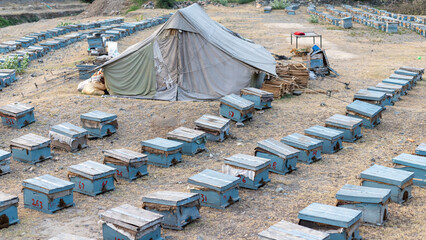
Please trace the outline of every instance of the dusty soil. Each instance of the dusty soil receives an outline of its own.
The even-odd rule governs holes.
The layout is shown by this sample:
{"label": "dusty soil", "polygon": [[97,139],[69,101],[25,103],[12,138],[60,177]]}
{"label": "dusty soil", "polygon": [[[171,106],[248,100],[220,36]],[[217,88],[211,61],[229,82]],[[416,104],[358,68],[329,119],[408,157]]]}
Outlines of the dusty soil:
{"label": "dusty soil", "polygon": [[[32,166],[12,161],[12,173],[0,177],[0,191],[20,196],[19,216],[21,223],[0,231],[0,239],[47,239],[63,231],[102,240],[101,226],[98,222],[100,213],[107,209],[126,203],[140,207],[143,194],[161,190],[188,191],[187,178],[207,168],[220,170],[223,158],[238,153],[252,154],[257,141],[271,137],[278,139],[295,132],[302,133],[304,129],[316,124],[323,125],[325,119],[334,114],[345,112],[345,106],[352,101],[353,94],[359,89],[375,85],[399,67],[405,65],[419,67],[426,67],[425,54],[426,40],[412,31],[391,35],[357,24],[350,30],[342,30],[334,26],[308,23],[305,7],[297,11],[297,16],[290,16],[281,11],[264,14],[251,6],[228,8],[209,6],[206,11],[213,19],[266,47],[270,51],[277,54],[290,55],[290,32],[314,30],[324,36],[323,44],[332,66],[341,75],[338,79],[329,78],[311,81],[311,88],[318,90],[335,90],[333,99],[320,94],[304,94],[299,97],[289,97],[273,102],[273,108],[256,114],[254,119],[243,128],[232,127],[233,138],[221,143],[207,143],[208,151],[192,157],[184,156],[182,164],[166,169],[149,166],[149,176],[130,183],[123,181],[116,185],[116,190],[96,197],[90,197],[76,193],[73,200],[77,206],[49,215],[24,208],[20,184],[25,179],[47,174],[66,179],[67,166],[89,160],[102,162],[102,149],[127,148],[138,151],[140,147],[140,141],[160,136],[165,137],[168,131],[181,126],[194,127],[193,121],[205,114],[218,114],[219,102],[169,102],[120,99],[81,95],[76,90],[79,79],[63,77],[63,73],[74,72],[74,63],[88,58],[86,53],[87,43],[81,42],[43,57],[44,63],[33,63],[27,73],[21,76],[18,82],[0,92],[0,103],[5,104],[20,101],[35,106],[37,122],[23,129],[0,128],[0,148],[7,150],[11,139],[30,133],[46,136],[51,126],[65,121],[79,125],[79,115],[95,109],[117,114],[120,127],[116,134],[108,138],[90,141],[90,147],[77,153],[54,150],[54,159]],[[392,167],[391,158],[402,153],[412,153],[417,145],[425,141],[426,107],[426,81],[422,81],[406,96],[394,106],[388,107],[384,113],[382,122],[375,130],[363,129],[363,138],[354,144],[344,143],[345,148],[336,154],[324,155],[322,160],[311,165],[299,164],[297,171],[285,176],[270,174],[271,182],[257,191],[240,189],[241,201],[224,210],[201,208],[202,219],[186,227],[184,231],[162,230],[162,235],[168,239],[257,239],[257,233],[282,220],[297,222],[297,213],[312,202],[335,205],[335,193],[345,184],[359,184],[358,174],[374,163]],[[414,186],[413,191],[414,198],[401,205],[391,203],[389,207],[390,218],[384,227],[361,226],[360,231],[364,239],[425,239],[426,191]],[[17,37],[27,32],[45,30],[67,19],[49,20],[0,29],[1,41]],[[119,41],[120,51],[150,35],[156,29],[149,29]],[[141,10],[136,12],[147,17],[168,12],[160,10]],[[335,80],[352,83],[349,90]],[[277,188],[283,188],[284,192],[277,192]],[[82,19],[93,21],[98,18]]]}
{"label": "dusty soil", "polygon": [[124,0],[96,0],[86,8],[85,12],[82,13],[83,16],[88,17],[93,16],[108,15],[108,16],[120,14],[123,9],[125,9],[131,4],[130,1]]}

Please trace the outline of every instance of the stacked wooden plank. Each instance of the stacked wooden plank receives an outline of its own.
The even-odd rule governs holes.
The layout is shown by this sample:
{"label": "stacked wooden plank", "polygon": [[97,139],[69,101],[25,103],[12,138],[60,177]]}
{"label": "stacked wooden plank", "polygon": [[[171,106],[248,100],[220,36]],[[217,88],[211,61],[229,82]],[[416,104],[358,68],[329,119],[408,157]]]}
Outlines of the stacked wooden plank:
{"label": "stacked wooden plank", "polygon": [[308,87],[309,73],[306,65],[302,64],[289,64],[284,66],[278,64],[276,70],[278,77],[274,77],[270,80],[264,82],[261,89],[270,92],[274,94],[274,98],[280,98],[286,94],[290,94],[296,89],[304,89]]}

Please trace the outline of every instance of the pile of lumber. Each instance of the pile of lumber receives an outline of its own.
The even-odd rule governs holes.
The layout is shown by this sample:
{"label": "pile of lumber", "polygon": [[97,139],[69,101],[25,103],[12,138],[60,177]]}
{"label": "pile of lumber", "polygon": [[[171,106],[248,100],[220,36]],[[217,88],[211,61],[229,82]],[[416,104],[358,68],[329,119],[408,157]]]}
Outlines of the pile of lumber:
{"label": "pile of lumber", "polygon": [[286,94],[291,94],[295,90],[299,89],[304,89],[308,87],[309,73],[308,69],[307,69],[306,65],[297,63],[298,64],[288,64],[284,65],[278,62],[276,69],[277,77],[271,77],[268,81],[268,79],[264,82],[261,89],[270,92],[274,94],[274,98],[280,98]]}

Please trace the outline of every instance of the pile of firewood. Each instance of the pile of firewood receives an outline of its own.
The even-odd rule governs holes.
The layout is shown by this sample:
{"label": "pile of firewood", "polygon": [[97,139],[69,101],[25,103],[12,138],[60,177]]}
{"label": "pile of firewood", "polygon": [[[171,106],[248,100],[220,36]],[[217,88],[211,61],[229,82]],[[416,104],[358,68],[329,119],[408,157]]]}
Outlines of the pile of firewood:
{"label": "pile of firewood", "polygon": [[304,89],[308,87],[309,74],[308,70],[304,64],[294,64],[282,65],[280,64],[276,66],[277,77],[272,77],[264,82],[261,89],[270,92],[274,94],[274,98],[280,98],[286,94],[291,94],[295,90],[300,89],[298,90]]}

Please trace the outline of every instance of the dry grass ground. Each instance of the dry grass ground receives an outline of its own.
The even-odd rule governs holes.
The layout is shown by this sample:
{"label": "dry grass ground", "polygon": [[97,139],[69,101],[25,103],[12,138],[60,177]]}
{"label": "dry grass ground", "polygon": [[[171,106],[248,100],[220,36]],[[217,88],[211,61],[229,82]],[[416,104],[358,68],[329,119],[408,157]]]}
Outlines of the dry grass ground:
{"label": "dry grass ground", "polygon": [[[266,47],[270,51],[279,54],[288,55],[291,48],[289,36],[291,31],[306,31],[313,30],[323,35],[323,44],[333,68],[342,75],[337,80],[344,82],[351,82],[349,91],[333,79],[311,81],[312,88],[318,90],[327,89],[336,90],[334,96],[341,100],[318,94],[304,94],[299,97],[290,97],[273,102],[273,108],[255,115],[254,121],[247,123],[244,128],[236,128],[233,124],[231,130],[234,137],[222,143],[207,143],[208,151],[193,157],[184,157],[183,162],[171,168],[149,167],[149,176],[130,183],[123,181],[116,185],[116,190],[96,197],[90,197],[75,193],[74,198],[76,206],[50,215],[23,208],[21,184],[24,179],[49,174],[66,179],[67,166],[89,160],[102,161],[101,150],[116,148],[140,149],[140,141],[160,136],[165,137],[167,132],[179,126],[194,127],[193,121],[204,114],[218,114],[219,102],[167,102],[130,100],[81,95],[76,90],[78,79],[64,80],[61,74],[72,70],[74,63],[87,58],[87,44],[83,42],[49,54],[42,63],[33,63],[28,72],[16,83],[0,92],[0,103],[5,104],[20,101],[35,106],[37,122],[23,129],[0,128],[0,148],[7,150],[11,139],[30,133],[46,136],[51,126],[66,121],[79,125],[79,115],[95,109],[117,114],[120,128],[116,134],[108,138],[90,141],[89,148],[77,153],[70,153],[54,150],[54,159],[32,166],[12,161],[12,173],[0,177],[0,191],[20,196],[19,216],[21,223],[0,231],[0,239],[45,239],[62,232],[73,233],[98,239],[102,236],[98,215],[104,210],[125,203],[141,206],[141,195],[159,190],[188,191],[187,178],[207,168],[220,170],[223,158],[236,153],[252,154],[257,141],[271,137],[278,139],[294,132],[302,133],[304,129],[316,124],[323,125],[326,118],[337,113],[344,113],[347,102],[351,102],[353,94],[359,89],[375,85],[399,67],[405,65],[419,67],[426,67],[425,55],[426,43],[424,38],[412,32],[391,35],[356,24],[352,30],[341,30],[328,25],[308,23],[304,7],[294,16],[287,15],[282,11],[274,11],[270,14],[265,14],[249,5],[235,8],[221,8],[209,6],[206,11],[213,19]],[[374,163],[392,167],[391,158],[401,153],[412,153],[418,144],[425,141],[426,107],[426,81],[422,81],[401,101],[387,109],[383,115],[383,122],[374,130],[363,129],[363,138],[354,144],[344,143],[345,149],[333,155],[324,155],[322,161],[309,165],[300,164],[297,171],[287,176],[270,174],[271,182],[258,191],[240,189],[241,201],[224,210],[201,208],[202,218],[181,231],[163,230],[163,235],[169,239],[257,239],[257,233],[282,220],[297,222],[297,213],[312,202],[335,204],[335,193],[346,183],[359,184],[358,174]],[[414,186],[413,191],[414,198],[402,205],[391,203],[389,207],[390,218],[384,227],[361,226],[360,231],[364,239],[409,239],[414,240],[425,239],[426,191]],[[67,18],[0,29],[1,40],[15,38],[27,32],[44,30],[55,25],[59,21],[71,20]],[[120,51],[150,35],[155,29],[149,29],[119,41]],[[159,10],[142,10],[132,14],[157,15],[166,12]],[[284,192],[276,193],[278,187],[283,187]],[[423,56],[423,60],[416,60],[419,55]]]}

